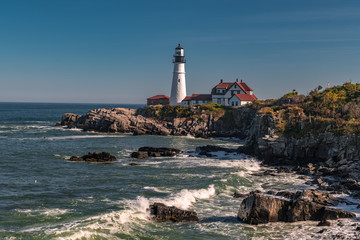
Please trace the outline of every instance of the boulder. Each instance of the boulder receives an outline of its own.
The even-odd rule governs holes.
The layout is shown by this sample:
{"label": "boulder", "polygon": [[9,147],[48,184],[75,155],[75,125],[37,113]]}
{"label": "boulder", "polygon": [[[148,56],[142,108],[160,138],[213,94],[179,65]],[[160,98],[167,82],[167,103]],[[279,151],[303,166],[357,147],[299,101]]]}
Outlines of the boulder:
{"label": "boulder", "polygon": [[[60,125],[63,126],[68,126],[70,129],[74,124],[81,116],[82,115],[79,115],[71,113],[67,113],[63,114]],[[59,126],[59,124],[56,124],[56,126]]]}
{"label": "boulder", "polygon": [[137,158],[139,159],[151,157],[172,157],[180,153],[181,151],[177,149],[169,148],[163,148],[145,147],[140,147],[137,152],[133,152],[131,155],[132,158]]}
{"label": "boulder", "polygon": [[290,222],[312,220],[318,220],[316,221],[343,218],[351,218],[355,217],[355,214],[339,209],[330,208],[320,204],[296,198],[290,200],[288,199],[278,198],[271,196],[267,196],[255,193],[250,195],[242,201],[238,214],[238,218],[242,221],[249,224],[261,224],[271,222],[281,221]]}
{"label": "boulder", "polygon": [[293,200],[300,200],[317,203],[317,204],[328,205],[333,205],[335,200],[335,199],[330,196],[328,192],[319,190],[305,190],[301,191],[298,191],[292,196]]}
{"label": "boulder", "polygon": [[193,211],[188,211],[179,209],[173,206],[166,206],[165,204],[161,203],[155,203],[150,205],[150,214],[153,220],[160,222],[166,221],[181,222],[199,222],[199,220],[197,216],[197,213]]}
{"label": "boulder", "polygon": [[81,157],[73,156],[70,159],[70,161],[78,161],[95,162],[111,162],[116,161],[116,157],[112,156],[109,152],[89,152],[88,154]]}
{"label": "boulder", "polygon": [[211,152],[214,152],[223,151],[227,153],[230,153],[237,152],[237,149],[231,149],[218,146],[214,145],[208,145],[204,146],[196,147],[196,152],[199,152],[199,155],[207,155],[205,156],[211,155]]}

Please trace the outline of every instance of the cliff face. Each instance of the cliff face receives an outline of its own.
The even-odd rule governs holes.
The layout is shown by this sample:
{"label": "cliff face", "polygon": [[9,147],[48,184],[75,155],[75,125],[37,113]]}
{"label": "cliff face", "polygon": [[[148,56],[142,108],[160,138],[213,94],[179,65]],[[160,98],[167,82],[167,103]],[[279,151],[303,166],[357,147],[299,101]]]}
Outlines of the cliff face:
{"label": "cliff face", "polygon": [[148,134],[151,135],[191,135],[197,137],[237,137],[245,140],[245,146],[239,150],[249,154],[254,155],[269,162],[297,164],[301,164],[313,162],[326,162],[330,168],[340,166],[338,163],[345,159],[349,162],[348,167],[359,167],[354,164],[359,162],[360,150],[360,136],[353,134],[341,136],[337,136],[330,132],[326,132],[314,135],[310,133],[298,138],[286,136],[278,136],[276,131],[276,126],[279,120],[271,114],[263,114],[252,108],[241,108],[218,112],[202,111],[198,109],[192,109],[190,113],[190,117],[170,117],[165,120],[159,120],[156,112],[145,112],[143,108],[137,111],[132,109],[116,108],[110,109],[95,109],[82,116],[68,113],[64,114],[62,118],[61,125],[66,125],[70,127],[76,127],[88,131],[109,132],[132,133],[136,135]]}
{"label": "cliff face", "polygon": [[220,136],[245,138],[248,134],[251,125],[256,114],[256,110],[248,108],[243,108],[236,110],[211,112],[199,111],[199,109],[192,109],[190,113],[190,117],[169,117],[165,120],[158,119],[157,113],[146,111],[143,109],[136,111],[132,109],[116,108],[110,109],[95,109],[82,116],[70,113],[65,113],[62,118],[61,125],[71,127],[76,127],[88,131],[110,132],[131,133],[136,135],[140,134],[159,135],[190,135],[198,137],[211,137]]}

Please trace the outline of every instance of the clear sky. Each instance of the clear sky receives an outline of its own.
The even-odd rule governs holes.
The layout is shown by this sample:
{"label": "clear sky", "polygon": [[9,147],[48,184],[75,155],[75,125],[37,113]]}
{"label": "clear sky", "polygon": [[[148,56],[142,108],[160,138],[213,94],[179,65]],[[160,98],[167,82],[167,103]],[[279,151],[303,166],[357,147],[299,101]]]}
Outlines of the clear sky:
{"label": "clear sky", "polygon": [[220,0],[162,1],[112,0],[2,0],[0,4],[0,101],[121,103],[145,103],[147,97],[158,94],[170,94],[173,67],[172,56],[178,43],[184,47],[187,61],[186,67],[187,93],[208,93],[220,80],[233,81],[237,78],[242,79],[251,86],[260,99],[279,97],[293,89],[305,94],[319,85],[326,86],[327,82],[336,85],[349,81],[360,82],[360,1],[356,0]]}

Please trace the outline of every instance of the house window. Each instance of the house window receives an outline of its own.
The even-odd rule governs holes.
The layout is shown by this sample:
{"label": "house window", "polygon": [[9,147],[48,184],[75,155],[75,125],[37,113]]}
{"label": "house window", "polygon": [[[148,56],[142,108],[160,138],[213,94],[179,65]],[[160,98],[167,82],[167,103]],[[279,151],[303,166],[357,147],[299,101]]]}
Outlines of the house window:
{"label": "house window", "polygon": [[236,106],[238,106],[238,101],[236,101]]}
{"label": "house window", "polygon": [[232,106],[234,106],[234,102],[232,102]]}
{"label": "house window", "polygon": [[221,104],[221,99],[219,97],[217,100],[218,105],[219,104]]}

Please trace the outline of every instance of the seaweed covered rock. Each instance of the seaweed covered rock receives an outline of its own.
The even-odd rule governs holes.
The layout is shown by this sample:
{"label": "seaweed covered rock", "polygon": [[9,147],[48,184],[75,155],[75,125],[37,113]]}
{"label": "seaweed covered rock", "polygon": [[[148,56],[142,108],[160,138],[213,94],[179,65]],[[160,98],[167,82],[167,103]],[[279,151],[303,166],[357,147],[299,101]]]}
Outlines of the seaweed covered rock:
{"label": "seaweed covered rock", "polygon": [[116,157],[112,156],[109,152],[89,152],[88,154],[81,157],[73,156],[70,159],[70,161],[78,161],[95,162],[111,162],[116,161]]}
{"label": "seaweed covered rock", "polygon": [[160,222],[166,221],[181,222],[199,222],[199,220],[197,216],[197,213],[193,211],[188,211],[179,209],[173,206],[166,206],[165,204],[161,203],[155,203],[150,205],[150,214],[153,220]]}
{"label": "seaweed covered rock", "polygon": [[142,147],[138,149],[138,151],[132,153],[131,156],[133,158],[137,158],[139,159],[151,157],[172,157],[180,153],[181,151],[177,149],[167,148],[162,148],[146,147]]}
{"label": "seaweed covered rock", "polygon": [[274,196],[266,196],[258,193],[254,193],[244,199],[241,204],[238,214],[238,218],[246,223],[253,224],[261,224],[271,222],[283,221],[286,222],[305,221],[310,220],[317,221],[332,220],[340,218],[351,218],[355,217],[355,214],[339,209],[334,209],[312,201],[303,200],[298,197],[291,199],[278,198]]}

